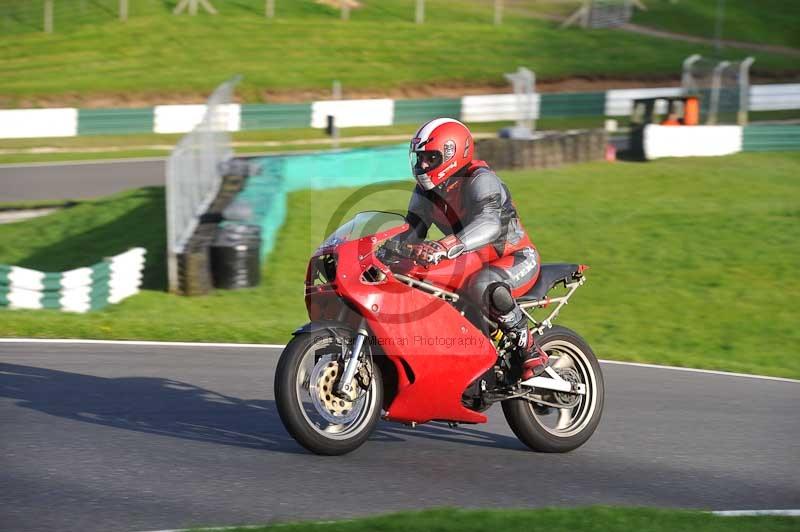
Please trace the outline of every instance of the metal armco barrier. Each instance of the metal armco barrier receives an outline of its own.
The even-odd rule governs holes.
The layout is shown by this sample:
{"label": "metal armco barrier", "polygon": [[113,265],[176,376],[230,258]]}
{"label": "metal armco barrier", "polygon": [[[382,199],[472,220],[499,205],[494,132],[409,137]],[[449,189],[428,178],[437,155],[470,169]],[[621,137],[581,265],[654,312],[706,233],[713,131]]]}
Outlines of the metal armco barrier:
{"label": "metal armco barrier", "polygon": [[781,124],[771,125],[750,125],[743,128],[742,151],[781,151],[800,150],[800,125],[794,124],[779,125]]}
{"label": "metal armco barrier", "polygon": [[[451,117],[467,122],[489,122],[503,120],[518,120],[521,110],[514,94],[467,95],[461,98],[346,100],[285,104],[226,104],[221,107],[227,117],[223,129],[228,132],[250,130],[301,128],[324,128],[327,116],[334,116],[337,127],[379,126],[421,123],[433,117]],[[0,138],[58,137],[100,134],[152,133],[178,133],[192,131],[203,119],[206,109],[205,105],[164,105],[153,108],[125,109],[28,109],[0,110]],[[616,117],[630,115],[633,99],[656,96],[675,96],[681,94],[681,87],[664,87],[610,90],[602,92],[534,93],[529,112],[532,119],[564,117]],[[751,85],[749,95],[750,111],[800,110],[800,84]]]}
{"label": "metal armco barrier", "polygon": [[59,273],[49,273],[14,266],[0,265],[0,306],[12,309],[56,309],[67,312],[83,313],[117,303],[139,292],[145,263],[146,250],[142,248],[133,248],[129,251],[106,259],[95,265]]}

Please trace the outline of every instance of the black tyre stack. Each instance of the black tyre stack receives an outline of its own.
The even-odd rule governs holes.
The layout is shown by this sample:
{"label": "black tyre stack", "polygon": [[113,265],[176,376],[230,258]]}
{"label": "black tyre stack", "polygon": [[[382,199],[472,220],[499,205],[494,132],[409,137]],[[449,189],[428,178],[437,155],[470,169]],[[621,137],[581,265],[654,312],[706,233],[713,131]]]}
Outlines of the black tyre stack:
{"label": "black tyre stack", "polygon": [[260,281],[260,262],[261,228],[258,226],[242,224],[228,224],[219,228],[216,236],[210,248],[210,258],[213,283],[214,287],[225,289],[233,289],[257,286]]}
{"label": "black tyre stack", "polygon": [[598,160],[605,158],[605,148],[607,141],[606,131],[599,130],[575,130],[564,132],[551,132],[538,135],[531,139],[499,138],[481,139],[476,142],[477,158],[488,161],[492,167],[498,170],[509,169],[538,168],[556,167],[565,164]]}
{"label": "black tyre stack", "polygon": [[[234,273],[218,279],[212,257],[212,250],[219,237],[219,225],[223,220],[223,212],[242,189],[251,170],[248,160],[234,159],[220,166],[220,171],[224,177],[218,193],[208,209],[200,218],[198,225],[185,247],[184,252],[177,256],[178,268],[178,290],[181,295],[196,296],[208,294],[215,286],[222,288],[236,288],[244,286],[255,286],[260,280],[260,264],[258,260],[253,261],[253,255],[259,260],[260,236],[260,228],[250,229],[225,229],[223,233],[240,233],[249,235],[244,243],[248,251],[244,262],[236,253],[240,251],[234,247],[234,258],[222,260],[222,264],[234,263]],[[244,277],[240,271],[243,263],[248,269]],[[237,240],[236,246],[241,248],[242,242]],[[237,227],[244,224],[233,224]],[[235,240],[229,238],[228,242]]]}

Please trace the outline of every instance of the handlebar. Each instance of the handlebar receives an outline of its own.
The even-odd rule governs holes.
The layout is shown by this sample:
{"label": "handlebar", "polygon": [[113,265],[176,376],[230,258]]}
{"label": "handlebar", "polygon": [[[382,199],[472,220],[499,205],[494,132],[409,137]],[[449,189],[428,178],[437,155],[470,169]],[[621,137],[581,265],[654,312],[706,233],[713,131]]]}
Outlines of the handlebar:
{"label": "handlebar", "polygon": [[376,253],[376,257],[389,267],[395,273],[399,273],[406,274],[416,269],[419,265],[413,256],[411,245],[395,240],[387,240]]}
{"label": "handlebar", "polygon": [[411,251],[411,246],[407,244],[402,243],[396,240],[389,240],[383,245],[382,249],[387,251],[402,258],[413,259]]}

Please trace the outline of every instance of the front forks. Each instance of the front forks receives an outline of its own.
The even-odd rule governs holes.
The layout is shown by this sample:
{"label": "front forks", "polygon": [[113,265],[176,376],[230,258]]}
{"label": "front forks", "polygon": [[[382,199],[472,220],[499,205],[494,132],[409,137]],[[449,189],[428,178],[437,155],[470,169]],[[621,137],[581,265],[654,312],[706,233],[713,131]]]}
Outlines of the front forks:
{"label": "front forks", "polygon": [[349,353],[344,356],[344,370],[342,375],[335,387],[334,393],[338,396],[349,399],[353,391],[352,386],[352,382],[358,369],[359,364],[364,343],[368,337],[368,333],[365,328],[365,321],[362,319],[353,342],[353,346]]}

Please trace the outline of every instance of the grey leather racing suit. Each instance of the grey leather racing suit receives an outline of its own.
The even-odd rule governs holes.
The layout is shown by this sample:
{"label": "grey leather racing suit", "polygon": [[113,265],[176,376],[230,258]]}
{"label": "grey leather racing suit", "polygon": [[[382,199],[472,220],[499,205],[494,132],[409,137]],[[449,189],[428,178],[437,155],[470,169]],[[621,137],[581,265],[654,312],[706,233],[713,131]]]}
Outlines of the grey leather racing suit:
{"label": "grey leather racing suit", "polygon": [[425,191],[418,184],[412,193],[406,218],[411,227],[404,237],[408,243],[417,243],[425,239],[430,227],[434,224],[446,235],[454,234],[464,245],[465,251],[478,254],[485,266],[472,275],[465,286],[464,294],[505,330],[517,329],[526,321],[517,304],[512,301],[513,308],[510,312],[504,304],[496,304],[498,300],[507,301],[530,290],[538,277],[539,269],[539,256],[521,223],[507,187],[483,161],[476,161],[433,190]]}

